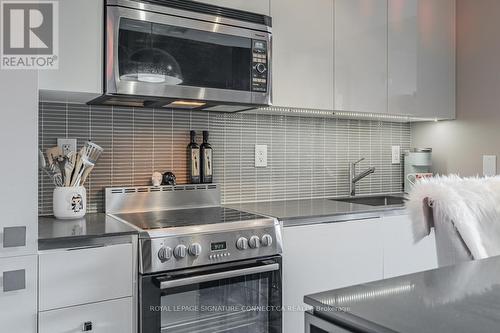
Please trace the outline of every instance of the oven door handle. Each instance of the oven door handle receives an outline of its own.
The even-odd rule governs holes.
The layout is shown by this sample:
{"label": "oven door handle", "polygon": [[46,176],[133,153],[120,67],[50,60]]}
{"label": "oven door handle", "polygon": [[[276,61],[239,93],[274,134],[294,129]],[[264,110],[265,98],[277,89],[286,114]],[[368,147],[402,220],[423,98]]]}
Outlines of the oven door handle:
{"label": "oven door handle", "polygon": [[160,289],[163,290],[167,289],[195,284],[208,282],[215,281],[223,279],[230,278],[247,275],[254,274],[276,271],[280,269],[280,265],[277,263],[260,266],[241,269],[210,274],[199,276],[185,278],[174,280],[162,281],[160,284]]}

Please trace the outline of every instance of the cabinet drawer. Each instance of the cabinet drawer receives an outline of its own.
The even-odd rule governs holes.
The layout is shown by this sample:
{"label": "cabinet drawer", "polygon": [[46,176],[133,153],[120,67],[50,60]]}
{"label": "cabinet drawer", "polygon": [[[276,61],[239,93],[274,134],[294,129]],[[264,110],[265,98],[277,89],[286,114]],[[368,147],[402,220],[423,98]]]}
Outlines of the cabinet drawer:
{"label": "cabinet drawer", "polygon": [[116,300],[90,304],[43,312],[39,313],[39,333],[79,333],[88,331],[94,333],[132,333],[132,317],[133,313],[132,306],[132,298],[124,298]]}
{"label": "cabinet drawer", "polygon": [[8,257],[37,254],[37,230],[36,223],[24,224],[6,223],[2,221],[2,225],[0,225],[0,257]]}
{"label": "cabinet drawer", "polygon": [[130,296],[132,295],[133,283],[133,249],[132,244],[115,245],[95,248],[41,253],[39,257],[39,310],[42,311]]}
{"label": "cabinet drawer", "polygon": [[0,258],[0,323],[1,325],[0,332],[31,333],[36,332],[37,322],[37,255],[8,258]]}

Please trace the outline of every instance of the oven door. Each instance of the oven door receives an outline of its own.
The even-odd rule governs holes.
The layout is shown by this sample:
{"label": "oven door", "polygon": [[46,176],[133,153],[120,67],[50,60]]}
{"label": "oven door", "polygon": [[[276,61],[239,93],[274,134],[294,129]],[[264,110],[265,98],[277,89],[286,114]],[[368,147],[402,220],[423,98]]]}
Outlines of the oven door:
{"label": "oven door", "polygon": [[107,6],[106,48],[106,95],[123,95],[188,100],[197,100],[233,103],[266,105],[270,104],[270,89],[259,90],[253,81],[254,52],[256,45],[266,45],[267,59],[271,59],[271,34],[259,31],[149,11],[116,6]]}
{"label": "oven door", "polygon": [[211,333],[215,332],[246,333],[282,333],[282,322],[281,307],[282,303],[281,284],[281,257],[266,258],[235,263],[206,266],[206,267],[146,276],[141,277],[141,312],[140,325],[142,333]]}

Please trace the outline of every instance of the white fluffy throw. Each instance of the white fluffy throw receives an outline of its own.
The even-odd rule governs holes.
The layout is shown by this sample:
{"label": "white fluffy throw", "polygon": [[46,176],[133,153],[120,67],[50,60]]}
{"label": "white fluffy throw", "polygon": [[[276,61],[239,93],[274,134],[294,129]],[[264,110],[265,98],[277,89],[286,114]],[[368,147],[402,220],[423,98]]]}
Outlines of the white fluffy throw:
{"label": "white fluffy throw", "polygon": [[444,219],[453,223],[472,255],[474,259],[481,259],[500,254],[500,177],[482,178],[461,178],[457,176],[438,176],[433,178],[420,180],[414,187],[409,196],[407,207],[412,221],[415,241],[418,241],[429,234],[430,228],[430,222],[424,208],[424,200],[428,199],[432,203],[434,219]]}

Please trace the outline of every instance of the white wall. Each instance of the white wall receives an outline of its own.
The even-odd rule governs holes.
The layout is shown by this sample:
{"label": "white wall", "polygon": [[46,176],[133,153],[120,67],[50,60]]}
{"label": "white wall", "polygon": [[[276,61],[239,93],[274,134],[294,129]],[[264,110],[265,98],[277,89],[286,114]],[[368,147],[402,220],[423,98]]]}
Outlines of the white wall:
{"label": "white wall", "polygon": [[482,173],[482,155],[496,155],[500,157],[500,40],[497,35],[500,30],[500,0],[457,0],[457,120],[436,123],[416,124],[412,125],[412,146],[417,147],[430,147],[434,149],[433,155],[434,171],[442,174],[451,173],[458,173],[464,176],[470,176]]}

